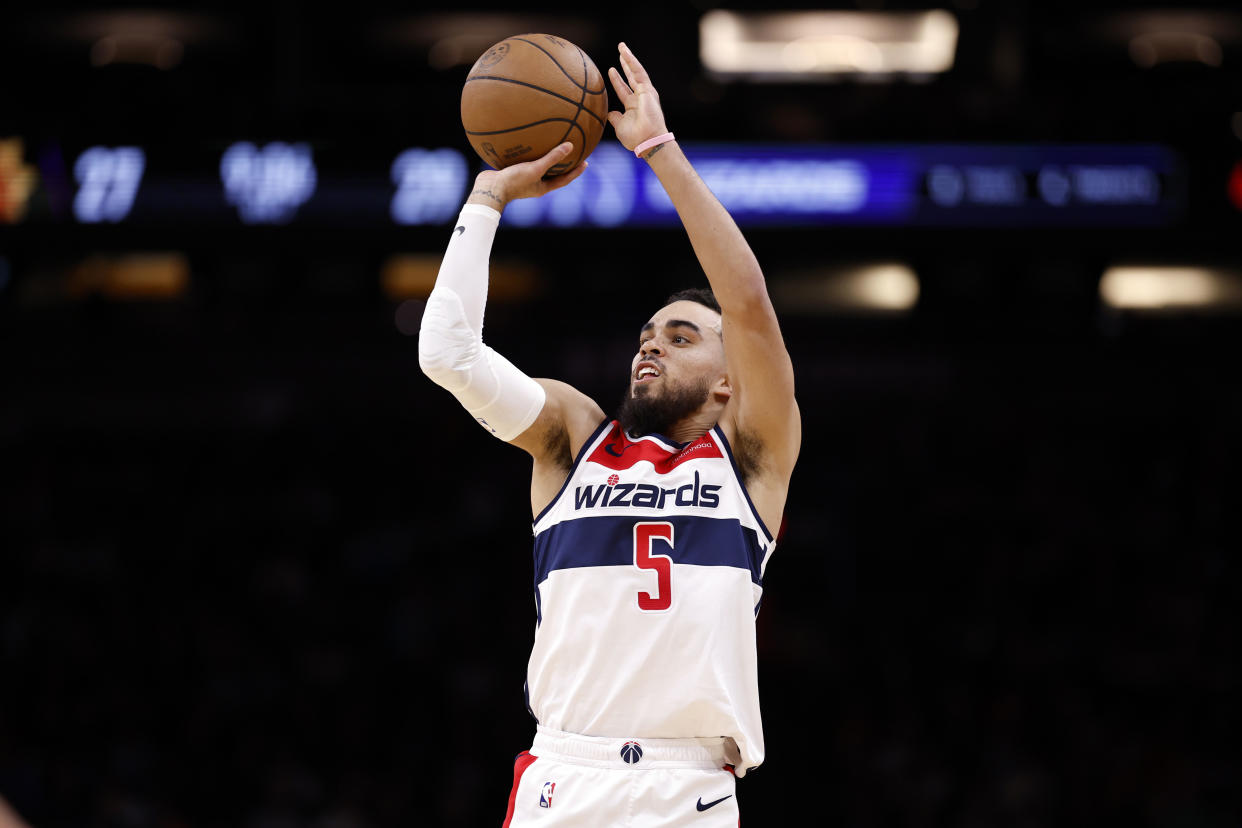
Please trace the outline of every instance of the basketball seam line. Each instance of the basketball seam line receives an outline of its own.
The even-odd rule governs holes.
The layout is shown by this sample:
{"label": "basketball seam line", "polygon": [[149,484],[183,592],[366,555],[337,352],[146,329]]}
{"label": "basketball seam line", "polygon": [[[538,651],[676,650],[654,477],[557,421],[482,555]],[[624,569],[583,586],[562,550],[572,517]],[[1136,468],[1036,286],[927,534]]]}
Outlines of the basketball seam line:
{"label": "basketball seam line", "polygon": [[[542,87],[526,82],[510,78],[503,77],[483,76],[477,76],[466,78],[466,83],[477,81],[493,81],[510,83],[527,87],[544,93],[564,101],[581,109],[581,105],[572,99]],[[602,125],[606,123],[605,118],[604,120],[588,109],[583,110]]]}
{"label": "basketball seam line", "polygon": [[[560,63],[555,56],[538,44],[520,37],[514,37],[510,39],[526,43],[543,52],[562,72],[573,85],[585,91],[590,91],[586,85],[587,75],[586,68],[584,62],[584,81],[580,84],[570,75]],[[600,94],[606,91],[606,86],[601,76],[601,90],[594,92],[590,94]],[[575,46],[581,55],[584,54],[580,48]]]}
{"label": "basketball seam line", "polygon": [[576,125],[573,119],[565,118],[547,118],[528,123],[517,125],[499,130],[485,131],[465,130],[466,134],[479,136],[488,135],[496,135],[519,130],[546,123],[551,123],[564,121],[570,123],[571,126]]}
{"label": "basketball seam line", "polygon": [[[582,93],[577,104],[577,109],[572,120],[559,141],[564,142],[576,126],[583,135],[583,144],[579,149],[579,154],[570,167],[580,162],[586,150],[585,143],[585,131],[578,126],[577,119],[584,110],[584,103],[587,92],[585,85],[579,87]],[[587,75],[586,56],[580,48],[575,46],[580,56],[584,72],[584,79]],[[549,172],[568,165],[565,161],[551,168]]]}

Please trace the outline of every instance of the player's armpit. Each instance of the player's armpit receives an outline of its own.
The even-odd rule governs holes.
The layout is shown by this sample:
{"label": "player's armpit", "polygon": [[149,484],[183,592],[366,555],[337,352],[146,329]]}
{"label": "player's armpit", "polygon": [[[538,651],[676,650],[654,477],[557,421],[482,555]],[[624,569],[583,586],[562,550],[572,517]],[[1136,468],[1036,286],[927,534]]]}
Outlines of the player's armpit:
{"label": "player's armpit", "polygon": [[531,483],[531,501],[532,515],[538,516],[558,494],[573,466],[574,461],[587,441],[605,418],[604,411],[592,400],[566,383],[547,379],[538,379],[546,394],[546,401],[540,415],[528,429],[511,442],[531,454],[534,462]]}
{"label": "player's armpit", "polygon": [[575,456],[604,418],[604,413],[596,402],[568,384],[555,380],[541,378],[535,380],[545,392],[545,401],[539,414],[529,428],[509,442],[530,453],[537,463],[543,463],[552,468],[570,469]]}

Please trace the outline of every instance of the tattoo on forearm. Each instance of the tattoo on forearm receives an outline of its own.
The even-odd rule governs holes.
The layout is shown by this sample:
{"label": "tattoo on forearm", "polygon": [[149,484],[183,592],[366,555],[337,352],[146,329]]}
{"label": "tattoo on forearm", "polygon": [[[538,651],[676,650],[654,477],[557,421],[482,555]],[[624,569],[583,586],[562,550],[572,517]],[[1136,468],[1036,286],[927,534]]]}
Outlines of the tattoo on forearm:
{"label": "tattoo on forearm", "polygon": [[502,204],[504,203],[502,199],[489,189],[480,188],[472,191],[471,195],[478,195],[493,200],[498,204]]}
{"label": "tattoo on forearm", "polygon": [[648,160],[664,148],[666,144],[658,144],[647,152],[643,157]]}

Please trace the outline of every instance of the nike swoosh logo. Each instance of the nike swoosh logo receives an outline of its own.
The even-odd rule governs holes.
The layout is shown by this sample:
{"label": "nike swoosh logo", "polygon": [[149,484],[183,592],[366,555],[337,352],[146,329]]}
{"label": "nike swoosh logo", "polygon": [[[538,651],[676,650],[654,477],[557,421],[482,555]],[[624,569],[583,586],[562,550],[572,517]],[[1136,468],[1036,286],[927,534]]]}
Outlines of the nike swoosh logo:
{"label": "nike swoosh logo", "polygon": [[463,234],[466,228],[460,225],[455,228],[455,231],[459,236]]}
{"label": "nike swoosh logo", "polygon": [[[621,447],[619,443],[610,443],[605,445],[605,451],[614,457],[621,458],[626,450],[635,446],[635,443]],[[618,451],[618,446],[621,449]]]}
{"label": "nike swoosh logo", "polygon": [[733,795],[726,795],[726,796],[708,803],[704,804],[700,797],[696,805],[698,811],[703,811],[707,810],[731,797]]}

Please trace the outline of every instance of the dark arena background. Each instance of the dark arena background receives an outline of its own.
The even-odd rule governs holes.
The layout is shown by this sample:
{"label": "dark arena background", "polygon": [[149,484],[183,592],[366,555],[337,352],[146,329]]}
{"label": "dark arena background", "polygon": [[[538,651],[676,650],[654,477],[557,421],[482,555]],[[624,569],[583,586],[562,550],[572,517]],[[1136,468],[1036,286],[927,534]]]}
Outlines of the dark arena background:
{"label": "dark arena background", "polygon": [[[18,1],[5,7],[0,37],[0,789],[0,825],[130,828],[499,826],[516,755],[534,735],[521,690],[534,621],[527,456],[490,438],[417,368],[417,321],[469,181],[480,168],[458,121],[467,68],[491,44],[518,32],[552,32],[579,44],[606,71],[624,39],[651,71],[672,130],[740,222],[764,267],[796,370],[806,435],[757,624],[768,761],[738,786],[744,826],[1225,828],[1242,824],[1242,576],[1236,520],[1242,421],[1242,11],[1235,3],[914,2],[513,4],[79,3]],[[621,396],[639,327],[671,290],[704,283],[685,238],[645,170],[607,131],[586,176],[554,199],[511,207],[496,239],[486,339],[530,374],[568,380],[611,409]]]}

